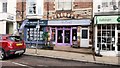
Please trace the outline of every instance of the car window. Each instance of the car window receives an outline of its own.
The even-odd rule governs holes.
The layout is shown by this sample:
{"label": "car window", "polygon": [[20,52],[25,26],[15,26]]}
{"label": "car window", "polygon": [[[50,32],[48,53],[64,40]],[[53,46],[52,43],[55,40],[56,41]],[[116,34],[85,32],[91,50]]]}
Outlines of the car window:
{"label": "car window", "polygon": [[14,41],[22,41],[21,37],[19,36],[9,36],[9,40]]}

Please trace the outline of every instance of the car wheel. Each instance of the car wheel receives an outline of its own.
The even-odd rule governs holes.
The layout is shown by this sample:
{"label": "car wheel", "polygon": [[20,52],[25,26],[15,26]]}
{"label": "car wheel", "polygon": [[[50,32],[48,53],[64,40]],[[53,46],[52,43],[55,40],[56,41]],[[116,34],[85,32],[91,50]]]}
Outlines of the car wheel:
{"label": "car wheel", "polygon": [[0,50],[0,59],[3,60],[7,57],[6,56],[4,50]]}

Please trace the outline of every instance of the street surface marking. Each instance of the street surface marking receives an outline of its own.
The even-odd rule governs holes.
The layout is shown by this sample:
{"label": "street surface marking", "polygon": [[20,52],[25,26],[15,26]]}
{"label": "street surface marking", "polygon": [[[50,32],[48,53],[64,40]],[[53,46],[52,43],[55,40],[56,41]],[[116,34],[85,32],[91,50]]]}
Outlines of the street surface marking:
{"label": "street surface marking", "polygon": [[33,68],[33,67],[26,65],[14,62],[11,62],[14,64],[25,67]]}
{"label": "street surface marking", "polygon": [[0,61],[1,62],[8,62],[6,61]]}
{"label": "street surface marking", "polygon": [[46,66],[44,65],[37,65],[40,66]]}
{"label": "street surface marking", "polygon": [[11,63],[21,66],[27,67],[27,65],[22,64],[14,62]]}

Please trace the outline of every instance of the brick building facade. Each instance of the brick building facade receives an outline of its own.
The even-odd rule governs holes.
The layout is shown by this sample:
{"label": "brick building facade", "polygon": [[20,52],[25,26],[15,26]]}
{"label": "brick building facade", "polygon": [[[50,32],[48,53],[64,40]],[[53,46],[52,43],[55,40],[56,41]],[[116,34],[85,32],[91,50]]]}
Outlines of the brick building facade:
{"label": "brick building facade", "polygon": [[[88,46],[92,45],[92,31],[91,27],[92,11],[92,1],[89,0],[89,2],[80,2],[76,0],[63,0],[60,2],[59,2],[60,0],[43,0],[39,1],[39,0],[32,1],[32,3],[29,2],[32,0],[28,0],[28,2],[24,3],[25,4],[27,5],[25,10],[25,5],[24,5],[23,9],[27,12],[25,13],[24,11],[25,16],[23,16],[23,18],[26,17],[30,20],[28,21],[35,23],[31,25],[33,26],[27,27],[25,29],[25,39],[27,42],[31,42],[29,38],[32,38],[32,41],[35,41],[36,39],[36,32],[33,32],[33,37],[32,34],[28,36],[28,32],[26,31],[36,31],[36,29],[35,27],[38,22],[40,23],[40,30],[39,32],[41,36],[43,32],[47,31],[49,35],[48,41],[55,45],[71,46],[84,47],[90,47]],[[18,9],[21,13],[22,9],[20,6],[23,4],[22,3],[18,3],[17,5],[18,5],[17,9]],[[46,22],[47,20],[47,26],[41,24],[41,22]],[[39,42],[42,42],[42,39],[40,35],[39,39]],[[21,16],[19,19],[19,13],[17,18],[18,22],[21,18]]]}
{"label": "brick building facade", "polygon": [[[89,47],[89,45],[92,45],[92,27],[90,26],[92,17],[92,0],[88,2],[81,2],[74,0],[74,1],[72,0],[70,1],[66,0],[70,3],[69,4],[63,1],[59,2],[59,0],[55,1],[57,0],[52,0],[51,2],[45,1],[44,2],[44,8],[43,19],[51,21],[49,23],[48,21],[49,32],[50,34],[49,39],[51,39],[55,45],[74,45],[80,47]],[[89,43],[87,44],[85,43],[84,39],[80,38],[82,37],[82,30],[88,31],[88,36],[89,36],[87,41],[85,41]],[[78,39],[74,40],[73,39],[73,34],[76,33],[76,38]],[[89,20],[89,22],[90,23],[85,25],[83,24],[88,23],[87,20]],[[76,20],[78,22],[76,22],[72,20]],[[67,41],[67,38],[71,40]],[[72,7],[67,7],[67,6],[71,6]],[[82,21],[86,21],[87,22],[84,22]],[[69,36],[71,38],[68,38]],[[73,29],[75,28],[76,30]],[[61,31],[60,33],[58,32]],[[60,37],[61,39],[58,38]],[[88,45],[86,46],[83,45]],[[67,34],[68,32],[68,36]],[[53,33],[53,37],[52,35]],[[67,35],[68,37],[66,37]],[[60,8],[61,7],[63,8]],[[67,23],[68,22],[70,23]],[[78,24],[75,24],[76,23]],[[61,34],[63,35],[60,35]]]}

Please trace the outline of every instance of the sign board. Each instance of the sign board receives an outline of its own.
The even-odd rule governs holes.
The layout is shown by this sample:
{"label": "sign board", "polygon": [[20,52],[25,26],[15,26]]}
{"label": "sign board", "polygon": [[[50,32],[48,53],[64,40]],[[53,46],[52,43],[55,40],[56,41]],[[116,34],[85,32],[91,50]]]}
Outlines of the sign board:
{"label": "sign board", "polygon": [[120,16],[98,16],[97,15],[95,24],[116,24],[120,23]]}
{"label": "sign board", "polygon": [[90,19],[85,19],[81,20],[54,20],[48,21],[48,25],[53,25],[51,26],[56,25],[90,25],[91,21]]}
{"label": "sign board", "polygon": [[[29,26],[27,27],[32,26],[37,26],[38,21],[28,21],[25,26]],[[46,20],[41,20],[38,22],[40,23],[38,24],[43,26],[44,24],[44,26],[47,25],[48,21]]]}

